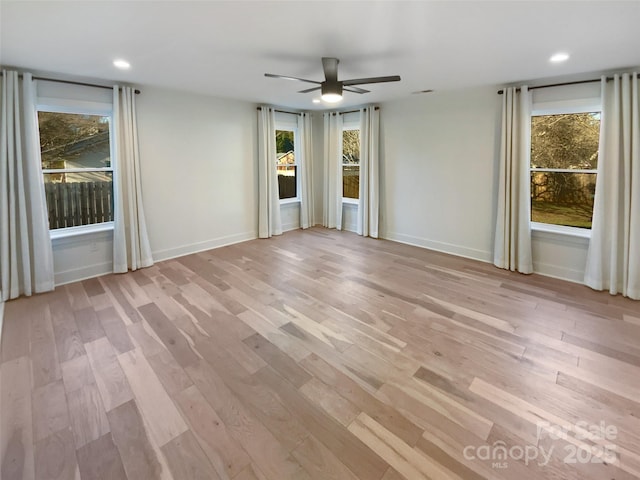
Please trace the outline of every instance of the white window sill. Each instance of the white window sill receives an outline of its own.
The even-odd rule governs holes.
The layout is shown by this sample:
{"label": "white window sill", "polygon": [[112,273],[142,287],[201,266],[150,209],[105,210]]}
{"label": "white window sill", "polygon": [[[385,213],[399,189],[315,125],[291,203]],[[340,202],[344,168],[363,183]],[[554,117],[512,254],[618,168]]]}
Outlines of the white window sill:
{"label": "white window sill", "polygon": [[355,205],[359,205],[359,201],[360,200],[351,198],[343,197],[342,199],[342,203],[345,204]]}
{"label": "white window sill", "polygon": [[580,228],[555,225],[533,222],[531,222],[532,238],[545,242],[549,242],[560,245],[574,245],[581,248],[588,247],[591,235],[591,230]]}
{"label": "white window sill", "polygon": [[557,234],[575,237],[582,238],[590,239],[591,235],[591,229],[573,227],[541,223],[535,222],[531,222],[531,230],[533,231]]}
{"label": "white window sill", "polygon": [[50,230],[50,236],[51,240],[61,239],[75,237],[83,235],[108,231],[113,231],[114,227],[114,222],[104,222],[104,223],[65,228]]}
{"label": "white window sill", "polygon": [[289,199],[284,199],[280,200],[280,204],[281,206],[283,205],[298,204],[302,201],[298,198],[291,198]]}

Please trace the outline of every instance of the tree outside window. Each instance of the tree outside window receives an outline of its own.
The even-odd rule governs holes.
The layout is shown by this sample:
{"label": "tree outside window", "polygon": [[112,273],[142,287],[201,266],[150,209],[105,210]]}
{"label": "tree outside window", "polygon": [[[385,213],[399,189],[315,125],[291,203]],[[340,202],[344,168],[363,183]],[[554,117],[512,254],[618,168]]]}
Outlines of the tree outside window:
{"label": "tree outside window", "polygon": [[343,197],[354,199],[359,199],[360,167],[360,130],[356,129],[343,130],[343,155],[342,168],[343,190]]}
{"label": "tree outside window", "polygon": [[597,171],[600,119],[600,112],[532,116],[531,126],[531,216],[533,222],[584,228],[591,228]]}

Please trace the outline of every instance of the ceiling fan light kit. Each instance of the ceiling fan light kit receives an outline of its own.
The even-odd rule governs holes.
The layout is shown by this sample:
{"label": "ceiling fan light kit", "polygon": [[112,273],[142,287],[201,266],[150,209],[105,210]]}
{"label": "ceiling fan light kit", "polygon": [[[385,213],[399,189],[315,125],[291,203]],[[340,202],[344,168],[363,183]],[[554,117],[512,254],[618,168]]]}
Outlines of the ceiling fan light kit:
{"label": "ceiling fan light kit", "polygon": [[321,99],[329,103],[336,103],[342,100],[342,94],[343,88],[341,83],[337,82],[334,84],[329,84],[328,82],[324,82],[321,87]]}
{"label": "ceiling fan light kit", "polygon": [[373,77],[338,81],[338,75],[337,68],[339,61],[337,58],[329,57],[323,57],[322,61],[325,78],[323,82],[282,75],[265,73],[265,76],[273,78],[279,78],[298,81],[315,84],[319,86],[300,91],[299,93],[307,93],[321,90],[321,98],[328,103],[334,103],[339,102],[342,98],[343,90],[346,91],[360,94],[369,93],[369,91],[355,86],[358,85],[376,83],[394,82],[401,80],[400,76]]}

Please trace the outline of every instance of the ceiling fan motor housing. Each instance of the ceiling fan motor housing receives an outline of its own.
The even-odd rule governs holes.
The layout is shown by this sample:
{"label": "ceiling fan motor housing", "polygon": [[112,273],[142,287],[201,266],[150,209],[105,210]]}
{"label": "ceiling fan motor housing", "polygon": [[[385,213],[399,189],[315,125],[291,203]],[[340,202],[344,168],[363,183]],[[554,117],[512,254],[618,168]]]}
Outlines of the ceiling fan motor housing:
{"label": "ceiling fan motor housing", "polygon": [[322,95],[333,94],[342,95],[343,91],[343,87],[342,82],[334,82],[326,81],[321,84],[321,91]]}

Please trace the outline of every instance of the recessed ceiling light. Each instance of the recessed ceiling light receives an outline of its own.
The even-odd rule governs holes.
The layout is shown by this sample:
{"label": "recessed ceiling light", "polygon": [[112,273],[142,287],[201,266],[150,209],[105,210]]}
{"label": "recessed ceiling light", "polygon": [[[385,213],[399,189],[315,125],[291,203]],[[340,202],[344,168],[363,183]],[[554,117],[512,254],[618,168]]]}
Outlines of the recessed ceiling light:
{"label": "recessed ceiling light", "polygon": [[113,65],[118,68],[123,70],[131,68],[130,67],[130,63],[125,60],[121,59],[117,59],[113,61]]}
{"label": "recessed ceiling light", "polygon": [[553,63],[561,63],[569,59],[569,54],[562,52],[560,52],[555,54],[550,57],[549,61]]}
{"label": "recessed ceiling light", "polygon": [[316,104],[321,103],[321,100],[316,98],[311,101]]}
{"label": "recessed ceiling light", "polygon": [[413,94],[422,94],[431,93],[434,91],[431,89],[424,89],[426,90],[422,90],[413,92]]}

